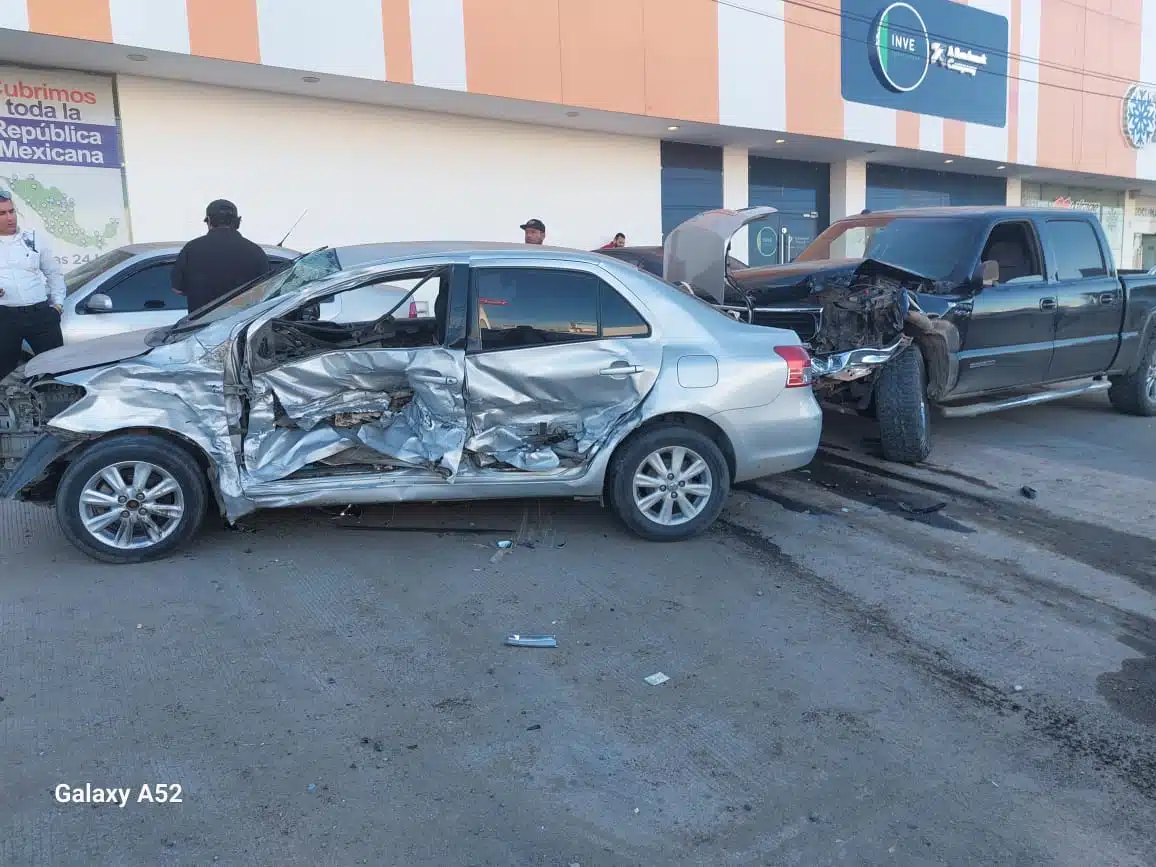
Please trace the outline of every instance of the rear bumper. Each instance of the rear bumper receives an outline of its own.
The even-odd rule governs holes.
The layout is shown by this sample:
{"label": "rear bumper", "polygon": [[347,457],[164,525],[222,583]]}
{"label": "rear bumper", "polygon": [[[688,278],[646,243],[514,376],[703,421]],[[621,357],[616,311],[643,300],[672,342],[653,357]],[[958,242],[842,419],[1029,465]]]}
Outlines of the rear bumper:
{"label": "rear bumper", "polygon": [[726,432],[734,448],[735,466],[735,483],[801,468],[810,463],[818,448],[822,426],[822,412],[811,388],[786,388],[773,403],[764,406],[724,411],[711,417]]}

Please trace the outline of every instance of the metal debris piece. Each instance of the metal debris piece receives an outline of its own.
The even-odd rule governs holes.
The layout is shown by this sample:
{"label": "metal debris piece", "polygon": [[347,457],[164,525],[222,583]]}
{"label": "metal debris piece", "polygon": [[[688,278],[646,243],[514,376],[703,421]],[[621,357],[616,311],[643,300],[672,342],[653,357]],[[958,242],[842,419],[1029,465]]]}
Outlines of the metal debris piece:
{"label": "metal debris piece", "polygon": [[496,543],[496,547],[500,549],[508,549],[512,547],[513,543],[509,540],[501,540]]}
{"label": "metal debris piece", "polygon": [[917,507],[902,501],[898,501],[898,505],[901,510],[906,513],[924,515],[936,513],[941,511],[947,507],[947,502],[940,502],[930,506],[922,507]]}
{"label": "metal debris piece", "polygon": [[552,635],[533,635],[511,634],[507,638],[505,643],[509,646],[539,648],[555,648],[558,646],[556,637]]}
{"label": "metal debris piece", "polygon": [[657,686],[671,679],[662,672],[657,672],[644,678],[645,682],[653,686]]}
{"label": "metal debris piece", "polygon": [[1036,499],[1038,495],[1038,491],[1033,487],[1025,485],[1020,490],[1021,495],[1028,499]]}

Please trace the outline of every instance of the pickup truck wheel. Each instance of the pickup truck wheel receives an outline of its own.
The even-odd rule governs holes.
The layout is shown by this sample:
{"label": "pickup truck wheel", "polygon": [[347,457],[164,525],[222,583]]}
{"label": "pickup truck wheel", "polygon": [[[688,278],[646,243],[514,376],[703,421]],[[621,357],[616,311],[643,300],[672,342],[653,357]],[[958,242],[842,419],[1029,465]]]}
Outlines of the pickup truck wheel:
{"label": "pickup truck wheel", "polygon": [[609,490],[611,506],[626,526],[637,535],[649,541],[678,541],[700,534],[718,518],[729,490],[730,478],[727,463],[718,445],[702,433],[682,426],[670,425],[643,432],[627,441],[615,455],[612,461]]}
{"label": "pickup truck wheel", "polygon": [[56,508],[59,525],[71,544],[98,561],[115,564],[131,564],[162,558],[188,542],[200,528],[207,508],[208,490],[205,474],[191,455],[179,446],[149,435],[124,435],[105,440],[84,451],[66,470],[57,491]]}
{"label": "pickup truck wheel", "polygon": [[1156,336],[1149,336],[1139,368],[1131,374],[1111,378],[1111,386],[1108,393],[1111,404],[1120,413],[1137,416],[1150,417],[1156,415]]}
{"label": "pickup truck wheel", "polygon": [[917,345],[911,345],[881,369],[875,387],[875,412],[879,424],[883,455],[886,460],[905,463],[917,463],[925,459],[930,452],[930,415],[926,392],[926,375],[922,353]]}

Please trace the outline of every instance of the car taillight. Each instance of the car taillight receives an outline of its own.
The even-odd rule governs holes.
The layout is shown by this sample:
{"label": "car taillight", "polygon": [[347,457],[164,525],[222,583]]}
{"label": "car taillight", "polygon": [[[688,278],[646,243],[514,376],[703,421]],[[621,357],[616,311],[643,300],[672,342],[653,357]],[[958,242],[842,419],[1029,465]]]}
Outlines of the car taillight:
{"label": "car taillight", "polygon": [[788,363],[787,388],[807,386],[811,384],[811,375],[812,371],[810,354],[801,345],[775,347],[775,352]]}

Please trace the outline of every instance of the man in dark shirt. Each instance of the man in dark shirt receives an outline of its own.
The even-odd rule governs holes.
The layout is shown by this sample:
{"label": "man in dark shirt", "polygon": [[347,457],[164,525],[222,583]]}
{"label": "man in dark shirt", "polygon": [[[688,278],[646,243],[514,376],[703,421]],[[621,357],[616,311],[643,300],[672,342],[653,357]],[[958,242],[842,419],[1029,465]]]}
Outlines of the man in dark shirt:
{"label": "man in dark shirt", "polygon": [[242,236],[239,231],[241,219],[234,204],[226,200],[215,200],[207,206],[205,219],[208,229],[206,234],[190,241],[182,249],[172,270],[172,284],[175,292],[187,298],[189,312],[195,311],[246,283],[259,277],[270,270],[270,262],[261,247]]}

